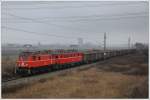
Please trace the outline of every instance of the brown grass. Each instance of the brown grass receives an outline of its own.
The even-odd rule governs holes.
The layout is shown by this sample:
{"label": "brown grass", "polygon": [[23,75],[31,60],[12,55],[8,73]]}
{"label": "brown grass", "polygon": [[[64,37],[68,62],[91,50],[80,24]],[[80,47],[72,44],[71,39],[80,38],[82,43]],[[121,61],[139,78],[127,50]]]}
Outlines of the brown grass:
{"label": "brown grass", "polygon": [[17,56],[2,56],[2,79],[5,79],[13,76],[14,75],[14,71],[16,63]]}
{"label": "brown grass", "polygon": [[94,68],[87,72],[82,72],[77,74],[79,75],[76,75],[77,73],[72,74],[68,76],[60,77],[57,76],[53,79],[55,80],[43,80],[38,83],[33,84],[14,93],[8,93],[2,96],[5,96],[3,97],[20,98],[126,98],[131,96],[126,93],[133,90],[134,89],[130,87],[137,85],[138,82],[139,84],[139,81],[144,81],[140,78],[144,78],[142,76],[138,76],[136,77],[132,76],[128,76],[118,73],[118,74],[110,72],[98,72],[96,68]]}

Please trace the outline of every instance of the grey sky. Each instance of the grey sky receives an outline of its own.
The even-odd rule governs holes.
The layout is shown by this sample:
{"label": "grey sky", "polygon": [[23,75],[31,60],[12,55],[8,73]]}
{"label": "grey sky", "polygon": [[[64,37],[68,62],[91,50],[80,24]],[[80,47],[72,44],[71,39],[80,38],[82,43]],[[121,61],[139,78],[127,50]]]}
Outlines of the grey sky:
{"label": "grey sky", "polygon": [[105,31],[107,34],[107,43],[111,45],[112,44],[126,44],[130,35],[132,43],[139,42],[148,43],[148,37],[149,31],[148,20],[149,16],[148,12],[148,2],[135,2],[137,1],[131,2],[116,2],[118,1],[112,2],[104,2],[100,1],[94,2],[90,1],[90,2],[52,2],[53,1],[45,2],[32,2],[34,1],[26,2],[19,2],[12,1],[14,2],[2,2],[2,27],[2,39],[2,43],[20,43],[22,44],[27,43],[31,43],[37,44],[39,41],[43,44],[50,44],[54,43],[71,44],[77,43],[77,38],[79,37],[83,38],[84,42],[90,42],[96,44],[99,42],[103,44],[103,36]]}

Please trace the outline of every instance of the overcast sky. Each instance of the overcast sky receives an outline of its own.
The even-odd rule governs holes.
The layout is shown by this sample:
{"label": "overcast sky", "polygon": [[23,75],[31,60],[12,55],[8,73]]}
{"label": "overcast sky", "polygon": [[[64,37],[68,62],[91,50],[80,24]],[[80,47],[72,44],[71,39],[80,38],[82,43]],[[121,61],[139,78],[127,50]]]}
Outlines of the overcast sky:
{"label": "overcast sky", "polygon": [[10,43],[33,44],[37,44],[39,41],[42,44],[51,44],[55,43],[68,44],[77,44],[77,38],[83,38],[84,43],[89,42],[95,44],[99,43],[103,44],[103,36],[105,31],[107,35],[107,44],[111,45],[114,44],[128,44],[128,38],[131,37],[131,43],[139,42],[148,43],[149,28],[148,23],[148,2],[138,2],[140,1],[128,2],[127,1],[121,2],[116,1],[110,2],[105,2],[99,1],[95,2],[91,1],[85,2],[80,2],[76,1],[76,2],[71,1],[61,2],[53,2],[55,1],[43,2],[29,1],[22,2],[16,1],[10,2],[2,2],[2,43]]}

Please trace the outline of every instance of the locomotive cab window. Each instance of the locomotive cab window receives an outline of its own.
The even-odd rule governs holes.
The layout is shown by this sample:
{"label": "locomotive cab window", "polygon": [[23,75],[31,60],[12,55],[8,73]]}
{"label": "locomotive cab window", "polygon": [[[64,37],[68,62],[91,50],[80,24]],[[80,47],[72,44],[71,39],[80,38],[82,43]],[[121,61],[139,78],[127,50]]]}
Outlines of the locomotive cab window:
{"label": "locomotive cab window", "polygon": [[36,56],[32,56],[32,59],[35,60],[36,60]]}
{"label": "locomotive cab window", "polygon": [[41,60],[41,57],[39,55],[38,60]]}
{"label": "locomotive cab window", "polygon": [[58,56],[55,56],[55,58],[58,58]]}

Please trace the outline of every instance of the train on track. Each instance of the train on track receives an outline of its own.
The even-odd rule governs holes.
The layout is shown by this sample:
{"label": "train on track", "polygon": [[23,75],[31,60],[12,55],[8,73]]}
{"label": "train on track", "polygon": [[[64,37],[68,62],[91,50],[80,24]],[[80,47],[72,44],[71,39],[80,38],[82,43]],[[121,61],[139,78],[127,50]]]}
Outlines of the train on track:
{"label": "train on track", "polygon": [[115,50],[85,50],[81,51],[77,50],[64,50],[58,49],[60,50],[47,50],[30,52],[28,51],[20,53],[16,64],[15,73],[20,74],[25,74],[30,75],[35,74],[41,72],[50,71],[56,69],[60,69],[67,68],[80,65],[83,64],[87,64],[99,61],[113,57],[118,56],[126,55],[127,54],[134,53],[135,49],[131,49]]}

